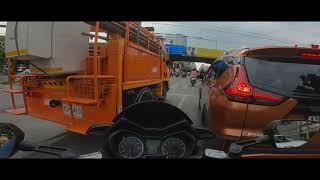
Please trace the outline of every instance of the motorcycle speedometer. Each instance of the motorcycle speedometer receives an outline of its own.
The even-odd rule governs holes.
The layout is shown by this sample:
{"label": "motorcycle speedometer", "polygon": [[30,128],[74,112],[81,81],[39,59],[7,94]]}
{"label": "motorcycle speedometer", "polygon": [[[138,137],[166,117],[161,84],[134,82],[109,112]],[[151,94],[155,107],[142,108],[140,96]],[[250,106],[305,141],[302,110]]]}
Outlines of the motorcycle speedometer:
{"label": "motorcycle speedometer", "polygon": [[133,159],[140,158],[142,155],[144,151],[144,145],[142,141],[138,137],[130,136],[128,137],[123,137],[121,141],[119,142],[118,149],[119,153],[122,158],[129,159]]}
{"label": "motorcycle speedometer", "polygon": [[180,158],[184,156],[186,149],[185,143],[180,139],[178,138],[172,138],[172,137],[165,140],[162,145],[162,153],[168,158]]}

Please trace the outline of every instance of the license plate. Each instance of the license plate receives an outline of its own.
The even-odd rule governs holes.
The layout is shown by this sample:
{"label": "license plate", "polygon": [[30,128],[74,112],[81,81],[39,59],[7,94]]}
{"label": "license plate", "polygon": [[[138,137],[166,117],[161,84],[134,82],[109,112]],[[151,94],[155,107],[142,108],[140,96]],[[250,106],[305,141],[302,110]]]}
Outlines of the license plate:
{"label": "license plate", "polygon": [[308,120],[313,121],[319,121],[320,123],[320,116],[308,116]]}
{"label": "license plate", "polygon": [[[82,110],[82,106],[78,105],[74,105],[76,104],[72,105],[72,110],[74,118],[78,119],[82,119],[82,114],[83,116]],[[63,104],[63,107],[64,115],[69,116],[71,116],[70,105],[66,104]]]}

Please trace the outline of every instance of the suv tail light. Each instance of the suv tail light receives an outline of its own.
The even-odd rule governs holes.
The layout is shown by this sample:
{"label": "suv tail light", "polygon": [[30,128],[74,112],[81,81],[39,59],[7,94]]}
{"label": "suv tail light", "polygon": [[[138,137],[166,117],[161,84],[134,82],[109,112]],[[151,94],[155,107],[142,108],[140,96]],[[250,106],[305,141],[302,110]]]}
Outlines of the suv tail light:
{"label": "suv tail light", "polygon": [[246,72],[243,66],[241,66],[237,68],[235,80],[228,86],[225,89],[228,99],[235,101],[246,103],[264,105],[277,105],[283,102],[284,98],[283,96],[276,94],[260,89],[252,87],[248,82]]}

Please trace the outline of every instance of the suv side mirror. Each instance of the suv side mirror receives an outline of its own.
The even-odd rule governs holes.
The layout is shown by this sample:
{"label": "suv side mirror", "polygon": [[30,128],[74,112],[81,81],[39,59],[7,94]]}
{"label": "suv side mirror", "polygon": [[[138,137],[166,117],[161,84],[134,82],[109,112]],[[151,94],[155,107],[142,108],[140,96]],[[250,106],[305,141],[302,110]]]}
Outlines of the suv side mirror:
{"label": "suv side mirror", "polygon": [[1,123],[0,126],[0,158],[8,158],[12,156],[17,150],[20,143],[24,138],[24,132],[16,126],[12,124],[6,123]]}
{"label": "suv side mirror", "polygon": [[320,128],[320,123],[319,121],[303,120],[287,120],[283,119],[285,120],[278,120],[273,122],[268,125],[264,131],[264,135],[265,134],[269,135],[272,139],[273,145],[278,148],[280,149],[287,148],[295,148],[300,147],[307,143],[312,137],[315,134],[319,132]]}

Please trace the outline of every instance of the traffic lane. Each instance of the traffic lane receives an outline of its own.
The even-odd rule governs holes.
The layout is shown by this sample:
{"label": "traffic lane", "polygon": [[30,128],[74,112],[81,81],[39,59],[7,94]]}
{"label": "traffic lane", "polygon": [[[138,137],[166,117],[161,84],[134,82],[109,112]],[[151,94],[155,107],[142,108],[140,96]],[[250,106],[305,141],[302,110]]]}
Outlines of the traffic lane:
{"label": "traffic lane", "polygon": [[167,94],[167,102],[177,107],[187,114],[193,122],[195,126],[201,126],[201,114],[198,108],[199,92],[199,88],[202,82],[198,81],[197,81],[194,87],[191,85],[189,77],[185,78],[172,78],[171,81],[170,89]]}
{"label": "traffic lane", "polygon": [[[179,108],[188,115],[193,122],[194,126],[198,126],[200,127],[202,126],[201,117],[201,113],[198,107],[199,99],[199,93],[201,84],[201,80],[197,80],[197,81],[194,87],[193,88],[190,82],[190,80],[187,76],[187,78],[172,78],[171,81],[171,88],[168,92],[167,98],[167,102]],[[208,140],[204,143],[204,147],[215,149],[219,149],[220,146],[221,148],[222,143],[216,139],[211,139],[213,140]]]}

